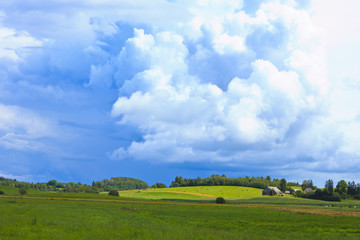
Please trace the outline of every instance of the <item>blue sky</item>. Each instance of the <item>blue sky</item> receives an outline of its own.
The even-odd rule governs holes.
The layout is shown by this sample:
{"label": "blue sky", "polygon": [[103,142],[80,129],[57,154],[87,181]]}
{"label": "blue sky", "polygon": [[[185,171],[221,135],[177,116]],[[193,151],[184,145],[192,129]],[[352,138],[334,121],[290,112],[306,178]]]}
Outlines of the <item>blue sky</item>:
{"label": "blue sky", "polygon": [[360,8],[357,0],[337,1],[228,0],[168,1],[163,0],[145,1],[80,0],[75,2],[64,0],[38,1],[6,0],[0,2],[0,175],[33,182],[51,180],[85,182],[118,176],[125,176],[143,179],[149,183],[162,182],[169,184],[175,176],[193,177],[224,173],[229,176],[270,176],[299,182],[305,179],[312,179],[321,187],[328,178],[360,181],[360,74],[358,57],[360,53],[360,18],[355,10]]}

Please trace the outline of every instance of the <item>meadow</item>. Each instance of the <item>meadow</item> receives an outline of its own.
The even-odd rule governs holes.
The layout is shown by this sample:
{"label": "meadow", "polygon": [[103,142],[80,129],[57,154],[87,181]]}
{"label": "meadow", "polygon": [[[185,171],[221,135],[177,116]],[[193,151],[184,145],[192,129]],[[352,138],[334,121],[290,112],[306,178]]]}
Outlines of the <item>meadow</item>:
{"label": "meadow", "polygon": [[[299,199],[291,197],[280,197],[258,196],[257,189],[238,188],[238,192],[243,193],[243,198],[237,198],[236,189],[226,187],[188,188],[167,188],[168,192],[163,192],[159,189],[148,189],[144,191],[120,191],[120,197],[112,197],[104,194],[55,193],[30,191],[22,197],[15,188],[5,188],[0,185],[0,190],[6,191],[6,195],[0,195],[0,239],[360,239],[360,201],[347,201],[339,203],[332,203],[307,199]],[[234,197],[226,202],[230,204],[215,204],[213,197],[188,194],[201,192],[199,194],[218,196],[222,192],[224,196]],[[136,196],[140,194],[140,198],[131,197],[131,193]],[[251,196],[251,190],[256,194]],[[144,198],[147,193],[151,196]]]}

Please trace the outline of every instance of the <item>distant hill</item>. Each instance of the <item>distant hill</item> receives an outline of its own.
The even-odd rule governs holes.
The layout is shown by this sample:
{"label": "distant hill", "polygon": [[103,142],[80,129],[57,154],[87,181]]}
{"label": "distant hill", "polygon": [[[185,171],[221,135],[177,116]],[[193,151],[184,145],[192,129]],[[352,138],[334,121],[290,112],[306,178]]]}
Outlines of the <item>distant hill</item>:
{"label": "distant hill", "polygon": [[140,189],[144,189],[149,188],[148,184],[145,182],[139,179],[132,178],[126,177],[114,177],[109,180],[105,179],[101,181],[93,182],[92,185],[94,187],[100,188],[105,190],[106,191],[113,189],[116,190],[127,190]]}

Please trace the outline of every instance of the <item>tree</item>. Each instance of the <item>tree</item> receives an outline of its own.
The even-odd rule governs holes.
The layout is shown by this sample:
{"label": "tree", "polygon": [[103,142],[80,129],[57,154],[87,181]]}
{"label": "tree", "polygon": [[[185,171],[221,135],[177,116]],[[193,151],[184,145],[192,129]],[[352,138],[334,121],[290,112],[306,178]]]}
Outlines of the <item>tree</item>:
{"label": "tree", "polygon": [[301,186],[303,191],[307,188],[308,184],[308,181],[306,180],[304,180]]}
{"label": "tree", "polygon": [[108,194],[110,196],[119,196],[119,192],[116,190],[110,190]]}
{"label": "tree", "polygon": [[336,192],[338,192],[339,194],[343,194],[345,193],[346,195],[347,191],[348,185],[345,180],[340,180],[337,184],[336,188]]}
{"label": "tree", "polygon": [[308,182],[308,186],[306,187],[314,189],[313,181],[310,179],[306,182]]}
{"label": "tree", "polygon": [[57,182],[56,180],[51,180],[49,181],[48,181],[47,185],[51,186],[55,186]]}
{"label": "tree", "polygon": [[356,195],[357,191],[356,190],[356,183],[354,181],[350,182],[349,180],[348,185],[347,194],[351,195],[352,196]]}
{"label": "tree", "polygon": [[19,192],[21,195],[25,195],[27,193],[26,189],[22,188],[21,189],[20,187]]}
{"label": "tree", "polygon": [[150,187],[153,188],[157,188],[157,186],[158,185],[154,184]]}
{"label": "tree", "polygon": [[327,180],[325,184],[325,188],[329,190],[330,193],[333,193],[333,186],[334,188],[333,180],[329,179],[330,180]]}
{"label": "tree", "polygon": [[271,177],[269,176],[268,175],[265,179],[265,180],[270,181],[271,181]]}
{"label": "tree", "polygon": [[322,199],[323,193],[321,190],[322,189],[316,189],[315,194],[315,198],[318,199]]}
{"label": "tree", "polygon": [[283,192],[285,192],[287,187],[287,183],[286,179],[282,178],[280,181],[280,190]]}
{"label": "tree", "polygon": [[166,188],[167,186],[163,183],[156,183],[157,188]]}
{"label": "tree", "polygon": [[223,197],[219,197],[217,198],[216,199],[216,203],[221,204],[225,204],[225,199]]}
{"label": "tree", "polygon": [[301,186],[303,191],[304,190],[307,188],[311,188],[314,189],[313,182],[310,178],[309,180],[304,180]]}
{"label": "tree", "polygon": [[5,192],[0,190],[0,195],[6,194],[5,193]]}

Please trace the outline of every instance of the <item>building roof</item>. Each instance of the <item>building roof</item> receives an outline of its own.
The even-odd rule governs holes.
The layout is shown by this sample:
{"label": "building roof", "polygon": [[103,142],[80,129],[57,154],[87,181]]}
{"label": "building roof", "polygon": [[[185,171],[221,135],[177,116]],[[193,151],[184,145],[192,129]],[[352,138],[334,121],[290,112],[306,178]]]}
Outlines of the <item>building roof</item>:
{"label": "building roof", "polygon": [[276,191],[274,192],[278,195],[282,195],[283,194],[280,189],[276,188],[278,187],[273,187],[269,186],[267,188],[271,190]]}

